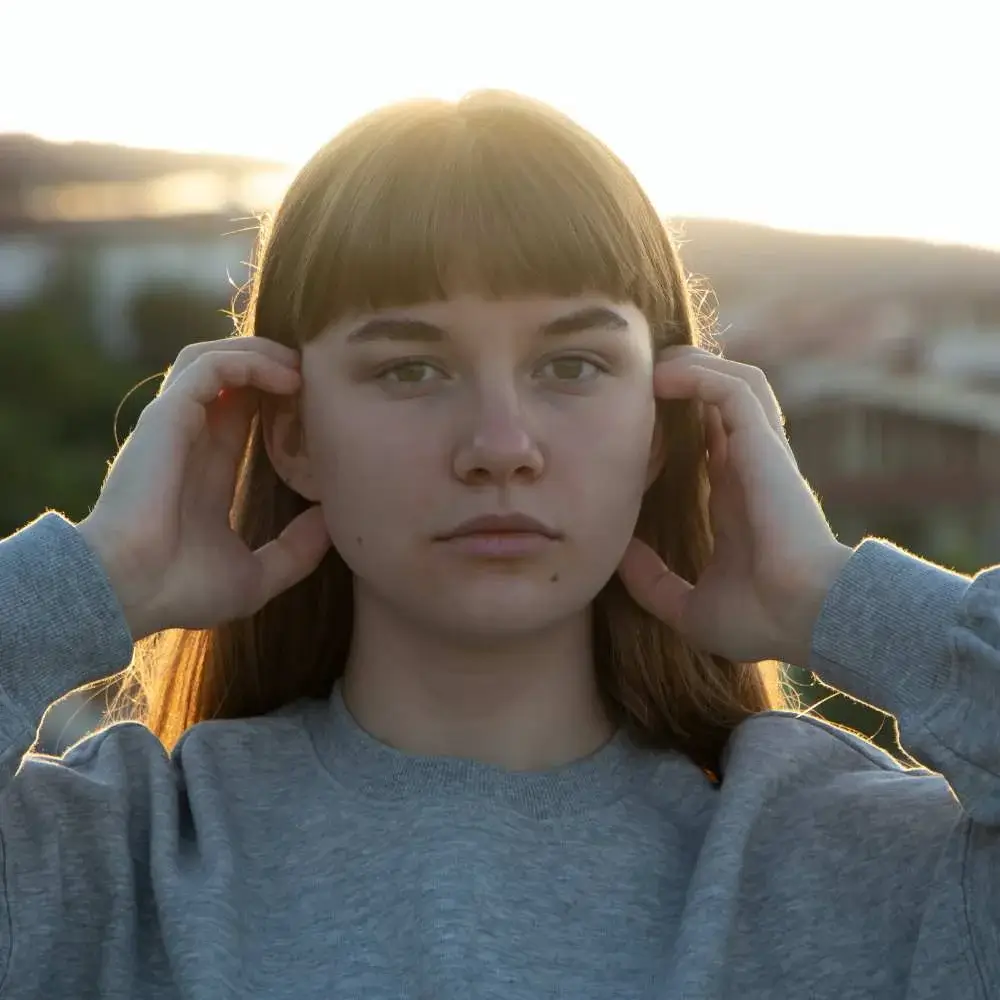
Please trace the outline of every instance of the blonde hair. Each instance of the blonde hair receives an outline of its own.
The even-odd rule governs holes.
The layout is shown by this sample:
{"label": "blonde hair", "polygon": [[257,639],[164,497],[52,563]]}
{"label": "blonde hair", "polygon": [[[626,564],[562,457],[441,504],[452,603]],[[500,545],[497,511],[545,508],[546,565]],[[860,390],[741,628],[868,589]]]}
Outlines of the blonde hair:
{"label": "blonde hair", "polygon": [[[355,121],[318,152],[294,179],[275,216],[261,226],[247,308],[238,317],[237,336],[261,336],[292,345],[304,343],[345,314],[444,298],[462,290],[491,296],[596,293],[638,305],[648,319],[656,345],[708,344],[709,332],[701,327],[674,240],[631,172],[606,146],[570,119],[544,104],[513,94],[486,90],[455,101],[423,100],[391,105]],[[151,728],[169,750],[187,728],[205,719],[260,716],[301,698],[327,698],[344,668],[353,630],[353,576],[336,551],[331,551],[317,570],[252,616],[203,631],[169,631],[140,642],[116,705]],[[787,707],[779,666],[736,663],[689,648],[672,630],[638,607],[615,576],[595,599],[593,635],[596,676],[608,714],[641,745],[681,751],[707,770],[718,773],[723,748],[733,728],[753,713]],[[644,498],[636,531],[681,575],[696,580],[711,551],[704,438],[699,411],[692,402],[659,403],[665,446],[664,467]],[[278,478],[265,451],[258,419],[251,427],[232,511],[233,526],[252,548],[272,539],[306,504]]]}

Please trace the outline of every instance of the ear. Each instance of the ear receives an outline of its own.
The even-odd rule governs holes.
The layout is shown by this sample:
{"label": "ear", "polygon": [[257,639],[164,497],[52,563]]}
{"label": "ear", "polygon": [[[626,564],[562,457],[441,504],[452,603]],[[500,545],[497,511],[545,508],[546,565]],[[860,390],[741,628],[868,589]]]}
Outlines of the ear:
{"label": "ear", "polygon": [[278,475],[292,490],[311,502],[316,503],[320,498],[306,443],[306,438],[300,412],[298,397],[273,396],[269,395],[263,397],[260,408],[260,423],[266,451]]}
{"label": "ear", "polygon": [[663,471],[666,461],[666,447],[663,423],[658,412],[655,421],[650,449],[650,453],[646,479],[646,489],[648,490]]}

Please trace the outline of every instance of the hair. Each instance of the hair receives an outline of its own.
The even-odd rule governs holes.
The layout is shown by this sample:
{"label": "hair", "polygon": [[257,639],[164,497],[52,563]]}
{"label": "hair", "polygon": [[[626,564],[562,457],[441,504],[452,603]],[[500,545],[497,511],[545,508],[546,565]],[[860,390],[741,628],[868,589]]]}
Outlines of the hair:
{"label": "hair", "polygon": [[[245,309],[235,310],[236,336],[261,336],[294,346],[306,343],[338,318],[352,313],[443,299],[465,291],[490,297],[595,294],[634,303],[647,317],[656,348],[678,344],[713,346],[710,331],[694,306],[694,286],[682,268],[675,239],[626,165],[594,136],[556,110],[529,98],[501,91],[477,91],[456,102],[429,99],[403,102],[374,111],[351,124],[319,150],[293,180],[275,214],[262,219]],[[142,721],[170,751],[186,729],[200,721],[261,716],[303,698],[327,699],[346,665],[353,629],[353,574],[333,548],[314,572],[251,616],[204,630],[168,630],[138,642],[110,716],[127,704],[127,717]],[[690,648],[674,631],[638,606],[615,575],[596,597],[592,608],[594,660],[599,690],[609,717],[643,747],[680,751],[706,770],[720,775],[722,753],[732,729],[753,713],[788,707],[780,664],[740,664]],[[696,580],[711,552],[705,439],[699,406],[686,400],[657,403],[664,447],[662,470],[643,498],[636,533],[685,579]],[[265,451],[259,413],[249,431],[231,514],[232,526],[252,549],[274,538],[308,503],[280,480]]]}

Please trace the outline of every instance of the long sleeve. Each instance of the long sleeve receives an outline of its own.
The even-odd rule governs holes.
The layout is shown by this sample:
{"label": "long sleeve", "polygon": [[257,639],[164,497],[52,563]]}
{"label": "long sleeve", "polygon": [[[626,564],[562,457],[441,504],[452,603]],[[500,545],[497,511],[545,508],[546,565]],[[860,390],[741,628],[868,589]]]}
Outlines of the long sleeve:
{"label": "long sleeve", "polygon": [[961,878],[968,930],[988,987],[1000,990],[1000,566],[985,570],[971,579],[936,567],[885,542],[871,539],[858,546],[828,595],[814,630],[810,668],[827,684],[895,716],[903,749],[920,765],[944,777],[961,807],[964,819],[957,833],[964,853]]}
{"label": "long sleeve", "polygon": [[0,790],[6,786],[16,772],[27,749],[34,743],[44,712],[51,703],[76,688],[122,670],[131,658],[133,642],[118,602],[101,565],[73,525],[56,512],[48,512],[0,543]]}
{"label": "long sleeve", "polygon": [[972,579],[936,567],[882,541],[867,540],[858,547],[831,589],[815,627],[811,667],[824,682],[896,717],[902,746],[917,762],[946,777],[965,811],[977,822],[1000,828],[1000,566],[984,571]]}

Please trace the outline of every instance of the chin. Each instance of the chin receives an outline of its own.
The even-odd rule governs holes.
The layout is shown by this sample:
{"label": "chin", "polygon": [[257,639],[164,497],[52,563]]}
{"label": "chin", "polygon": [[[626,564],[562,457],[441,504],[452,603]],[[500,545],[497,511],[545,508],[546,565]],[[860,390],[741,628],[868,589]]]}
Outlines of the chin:
{"label": "chin", "polygon": [[438,593],[434,595],[435,607],[431,615],[447,631],[477,640],[500,641],[542,632],[562,624],[586,612],[599,588],[581,593],[579,585],[571,587],[559,579],[551,580],[551,574],[542,582],[509,578],[471,583],[455,593]]}

